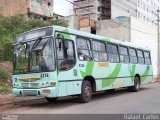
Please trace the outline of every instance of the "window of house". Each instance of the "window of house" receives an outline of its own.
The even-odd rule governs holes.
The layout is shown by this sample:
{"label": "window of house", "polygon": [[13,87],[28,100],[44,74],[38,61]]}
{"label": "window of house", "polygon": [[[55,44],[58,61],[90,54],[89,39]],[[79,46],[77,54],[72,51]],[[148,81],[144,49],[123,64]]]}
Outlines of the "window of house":
{"label": "window of house", "polygon": [[107,61],[107,56],[105,43],[100,42],[96,41],[94,41],[92,42],[93,46],[93,52],[94,60],[97,61],[103,61],[101,62],[106,61]]}

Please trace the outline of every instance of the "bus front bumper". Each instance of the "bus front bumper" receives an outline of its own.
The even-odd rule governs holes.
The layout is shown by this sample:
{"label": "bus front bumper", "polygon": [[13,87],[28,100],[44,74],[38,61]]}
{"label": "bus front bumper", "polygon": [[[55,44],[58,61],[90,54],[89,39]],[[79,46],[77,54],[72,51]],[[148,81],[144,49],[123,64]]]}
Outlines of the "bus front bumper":
{"label": "bus front bumper", "polygon": [[23,89],[13,88],[12,92],[13,96],[32,96],[47,97],[57,97],[57,88],[55,87],[47,87],[47,88],[33,89]]}

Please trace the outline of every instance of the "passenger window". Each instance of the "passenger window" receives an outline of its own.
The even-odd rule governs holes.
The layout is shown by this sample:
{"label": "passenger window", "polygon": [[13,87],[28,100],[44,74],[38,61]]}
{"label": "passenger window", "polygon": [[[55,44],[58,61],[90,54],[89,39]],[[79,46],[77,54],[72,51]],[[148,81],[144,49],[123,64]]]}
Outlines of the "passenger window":
{"label": "passenger window", "polygon": [[120,57],[120,61],[124,63],[129,63],[129,60],[128,49],[129,48],[120,46],[119,49]]}
{"label": "passenger window", "polygon": [[151,64],[150,53],[151,52],[144,52],[145,62],[145,64]]}
{"label": "passenger window", "polygon": [[92,42],[93,46],[93,51],[94,59],[95,61],[99,61],[103,62],[107,61],[107,56],[105,43],[97,42],[98,41],[94,41]]}
{"label": "passenger window", "polygon": [[59,70],[63,70],[65,71],[70,69],[74,67],[76,62],[74,49],[74,45],[72,41],[68,40],[58,39],[56,41],[57,52],[58,60],[58,66]]}
{"label": "passenger window", "polygon": [[91,48],[89,39],[85,38],[77,37],[77,52],[79,60],[85,61],[90,60],[92,60]]}
{"label": "passenger window", "polygon": [[137,50],[138,62],[140,64],[144,64],[145,61],[144,60],[143,51],[141,50]]}
{"label": "passenger window", "polygon": [[120,62],[119,61],[119,58],[118,49],[117,45],[109,44],[107,44],[107,50],[108,58],[109,62],[116,63]]}
{"label": "passenger window", "polygon": [[139,63],[138,62],[137,55],[136,54],[136,50],[131,48],[129,50],[130,59],[130,63],[135,64]]}

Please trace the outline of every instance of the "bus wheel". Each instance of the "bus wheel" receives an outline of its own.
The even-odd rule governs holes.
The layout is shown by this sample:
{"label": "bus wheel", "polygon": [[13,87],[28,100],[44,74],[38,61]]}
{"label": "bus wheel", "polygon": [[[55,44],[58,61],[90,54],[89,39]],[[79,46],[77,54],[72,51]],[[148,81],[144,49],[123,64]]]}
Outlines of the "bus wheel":
{"label": "bus wheel", "polygon": [[134,85],[132,86],[127,88],[129,91],[134,92],[138,92],[140,89],[140,80],[138,76],[136,76],[134,80]]}
{"label": "bus wheel", "polygon": [[86,81],[83,81],[81,89],[81,94],[79,96],[79,102],[84,103],[85,103],[89,102],[92,98],[92,90],[91,83],[89,81],[85,80]]}
{"label": "bus wheel", "polygon": [[57,100],[57,96],[56,98],[52,98],[46,97],[46,100],[49,102],[55,102]]}

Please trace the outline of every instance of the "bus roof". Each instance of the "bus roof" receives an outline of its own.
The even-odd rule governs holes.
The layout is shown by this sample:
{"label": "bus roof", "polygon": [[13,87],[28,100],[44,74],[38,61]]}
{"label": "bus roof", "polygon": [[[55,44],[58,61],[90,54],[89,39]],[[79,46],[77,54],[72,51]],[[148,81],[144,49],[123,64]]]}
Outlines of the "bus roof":
{"label": "bus roof", "polygon": [[122,41],[107,37],[103,37],[103,36],[96,35],[89,33],[73,29],[65,27],[59,26],[53,25],[55,26],[48,26],[35,29],[22,33],[16,36],[24,35],[23,34],[37,30],[46,28],[51,27],[53,27],[53,30],[61,32],[68,33],[75,35],[86,37],[93,39],[100,40],[100,41],[104,41],[117,44],[124,46],[127,46],[132,47],[138,49],[150,51],[150,49],[138,46],[130,42],[122,42]]}

